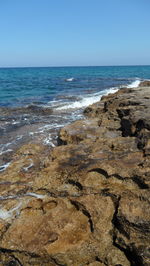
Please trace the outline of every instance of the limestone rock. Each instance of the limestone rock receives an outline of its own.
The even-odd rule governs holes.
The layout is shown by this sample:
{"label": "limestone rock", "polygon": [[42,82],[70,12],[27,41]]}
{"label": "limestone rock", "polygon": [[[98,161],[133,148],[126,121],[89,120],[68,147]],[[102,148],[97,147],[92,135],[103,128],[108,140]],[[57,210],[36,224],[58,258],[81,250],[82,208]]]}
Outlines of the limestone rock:
{"label": "limestone rock", "polygon": [[31,144],[23,146],[16,152],[10,165],[7,170],[0,174],[0,265],[35,265],[48,266],[59,265],[76,266],[83,265],[99,266],[103,265],[112,266],[150,266],[150,213],[149,209],[150,199],[150,102],[150,90],[147,83],[138,88],[123,89],[113,94],[102,97],[101,101],[90,106],[84,111],[86,118],[68,125],[60,131],[58,141],[59,145],[50,151],[42,145]]}

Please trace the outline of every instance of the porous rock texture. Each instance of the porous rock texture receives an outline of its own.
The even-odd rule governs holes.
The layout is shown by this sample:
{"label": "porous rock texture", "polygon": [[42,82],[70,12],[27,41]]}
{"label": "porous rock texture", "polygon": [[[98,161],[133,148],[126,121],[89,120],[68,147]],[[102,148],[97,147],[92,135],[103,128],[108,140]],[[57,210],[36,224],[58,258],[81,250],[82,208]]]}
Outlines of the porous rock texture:
{"label": "porous rock texture", "polygon": [[0,265],[10,266],[29,265],[37,265],[46,266],[61,265],[76,266],[80,265],[101,266],[146,266],[150,265],[150,144],[150,87],[145,86],[131,89],[124,88],[114,94],[102,97],[101,101],[84,109],[85,119],[72,123],[61,130],[58,139],[58,146],[50,151],[43,146],[32,144],[26,145],[19,149],[7,170],[0,175]]}

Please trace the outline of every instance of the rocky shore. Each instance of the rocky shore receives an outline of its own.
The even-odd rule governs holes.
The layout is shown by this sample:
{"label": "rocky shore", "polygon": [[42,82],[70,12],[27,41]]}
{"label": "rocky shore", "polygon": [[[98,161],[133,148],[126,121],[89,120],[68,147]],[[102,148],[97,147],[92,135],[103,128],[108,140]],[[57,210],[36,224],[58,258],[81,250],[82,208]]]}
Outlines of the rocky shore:
{"label": "rocky shore", "polygon": [[142,82],[138,88],[124,88],[113,94],[102,97],[101,101],[85,109],[85,119],[72,123],[61,130],[58,139],[58,146],[50,151],[43,146],[32,144],[23,146],[14,154],[12,162],[6,171],[0,173],[0,265],[10,266],[31,265],[52,266],[56,265],[69,266],[80,266],[84,265],[95,266],[150,266],[150,82]]}

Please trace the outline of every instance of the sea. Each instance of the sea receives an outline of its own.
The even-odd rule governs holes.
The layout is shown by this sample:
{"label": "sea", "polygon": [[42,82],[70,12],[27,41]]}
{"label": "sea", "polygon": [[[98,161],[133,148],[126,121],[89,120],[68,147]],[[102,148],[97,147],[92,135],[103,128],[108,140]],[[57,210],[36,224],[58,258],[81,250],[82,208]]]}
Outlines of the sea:
{"label": "sea", "polygon": [[92,66],[90,67],[49,67],[15,68],[0,68],[0,172],[3,172],[9,165],[11,161],[13,153],[22,145],[28,143],[41,143],[51,148],[57,145],[57,140],[60,129],[66,125],[76,120],[83,119],[83,111],[87,106],[100,100],[102,96],[114,92],[123,87],[138,87],[141,81],[150,79],[150,66]]}

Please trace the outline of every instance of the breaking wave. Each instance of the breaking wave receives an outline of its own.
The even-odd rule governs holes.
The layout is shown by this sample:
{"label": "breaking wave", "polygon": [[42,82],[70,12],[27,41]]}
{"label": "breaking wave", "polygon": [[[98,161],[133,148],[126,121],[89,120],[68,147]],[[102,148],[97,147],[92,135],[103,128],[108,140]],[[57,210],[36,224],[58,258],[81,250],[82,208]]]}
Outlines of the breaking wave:
{"label": "breaking wave", "polygon": [[71,82],[75,80],[76,79],[72,77],[70,78],[65,79],[66,82]]}
{"label": "breaking wave", "polygon": [[75,109],[80,108],[84,108],[99,101],[103,95],[107,95],[107,94],[116,92],[119,89],[115,87],[113,88],[112,88],[96,93],[92,95],[88,95],[85,97],[82,96],[81,100],[73,102],[74,103],[65,103],[63,106],[55,108],[58,110]]}
{"label": "breaking wave", "polygon": [[135,79],[137,80],[134,80],[131,84],[127,85],[127,88],[136,88],[140,85],[141,81],[140,79]]}

